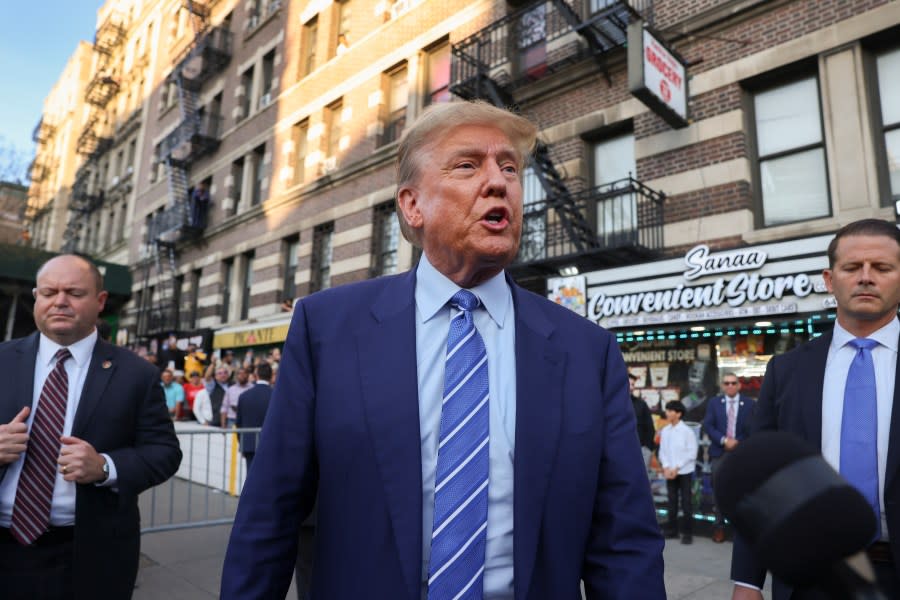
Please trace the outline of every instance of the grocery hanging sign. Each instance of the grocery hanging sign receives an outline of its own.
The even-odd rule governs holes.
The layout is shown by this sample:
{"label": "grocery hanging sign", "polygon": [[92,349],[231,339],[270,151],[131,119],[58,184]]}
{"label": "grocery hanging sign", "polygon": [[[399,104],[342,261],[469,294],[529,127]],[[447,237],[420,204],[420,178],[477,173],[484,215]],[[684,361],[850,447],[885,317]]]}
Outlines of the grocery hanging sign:
{"label": "grocery hanging sign", "polygon": [[686,62],[669,48],[647,28],[642,20],[635,20],[628,27],[628,79],[629,91],[674,128],[682,128],[688,126],[687,100],[688,96]]}

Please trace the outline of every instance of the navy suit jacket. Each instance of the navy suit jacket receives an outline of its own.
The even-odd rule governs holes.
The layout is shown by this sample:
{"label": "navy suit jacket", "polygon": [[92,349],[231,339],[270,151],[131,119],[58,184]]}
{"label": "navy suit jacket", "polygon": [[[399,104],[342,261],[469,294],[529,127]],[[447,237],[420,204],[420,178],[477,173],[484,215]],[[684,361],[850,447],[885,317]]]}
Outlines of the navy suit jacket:
{"label": "navy suit jacket", "polygon": [[[238,400],[236,426],[240,428],[245,427],[262,427],[272,394],[272,386],[265,384],[257,384],[240,394]],[[243,433],[241,437],[240,448],[242,453],[249,454],[256,452],[257,438],[256,433]]]}
{"label": "navy suit jacket", "polygon": [[[725,395],[721,394],[711,399],[707,404],[703,427],[710,439],[709,454],[710,458],[720,457],[725,451],[720,439],[726,435],[727,427],[727,401]],[[749,435],[756,404],[753,398],[738,394],[739,407],[735,427],[735,438],[739,441],[746,439]]]}
{"label": "navy suit jacket", "polygon": [[[74,598],[131,598],[139,563],[140,525],[138,494],[172,476],[177,470],[182,456],[166,404],[157,368],[128,350],[117,347],[97,339],[70,435],[89,442],[97,452],[109,454],[117,470],[117,490],[92,484],[76,485],[74,548]],[[0,422],[7,423],[25,406],[32,403],[35,366],[40,334],[35,334],[0,344],[0,373],[8,383],[0,392]],[[0,481],[6,475],[6,468],[0,466]]]}
{"label": "navy suit jacket", "polygon": [[[769,362],[757,404],[752,431],[788,431],[798,435],[817,448],[821,448],[822,412],[822,399],[826,361],[832,336],[830,332],[787,353],[775,357]],[[897,473],[900,468],[900,386],[895,377],[894,394],[886,468],[884,497],[886,517],[895,568],[900,567],[900,540],[896,537],[900,529],[900,478]],[[732,579],[762,586],[766,572],[765,566],[756,559],[748,542],[740,536],[736,536],[732,560]],[[792,588],[774,577],[773,582],[773,600],[786,600],[791,597]],[[897,376],[900,376],[900,355],[898,355]]]}
{"label": "navy suit jacket", "polygon": [[[311,597],[333,600],[365,598],[420,600],[422,585],[423,497],[416,361],[415,271],[323,291],[303,299],[295,307],[274,392],[254,462],[241,497],[223,569],[222,599],[282,598],[288,590],[296,557],[299,528],[318,496],[318,520]],[[567,309],[512,285],[515,315],[517,405],[514,466],[514,572],[516,600],[581,599],[579,582],[583,577],[589,599],[665,599],[661,541],[637,437],[625,366],[613,336]]]}

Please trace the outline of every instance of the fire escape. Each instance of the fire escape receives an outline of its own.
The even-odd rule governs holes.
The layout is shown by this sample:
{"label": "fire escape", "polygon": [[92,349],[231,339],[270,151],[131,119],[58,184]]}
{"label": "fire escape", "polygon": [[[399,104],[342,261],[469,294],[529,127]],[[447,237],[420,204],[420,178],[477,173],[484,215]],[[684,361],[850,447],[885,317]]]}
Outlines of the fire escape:
{"label": "fire escape", "polygon": [[32,138],[36,146],[35,157],[29,168],[30,183],[27,201],[24,207],[24,227],[30,234],[34,235],[34,225],[49,209],[49,201],[45,200],[43,190],[44,183],[51,174],[55,167],[55,163],[51,154],[52,140],[56,132],[56,126],[43,116],[33,131]]}
{"label": "fire escape", "polygon": [[[451,92],[465,99],[483,99],[497,106],[515,109],[522,90],[578,64],[594,64],[610,84],[608,58],[626,44],[628,25],[637,18],[652,20],[652,0],[538,0],[521,7],[453,46],[451,70]],[[521,282],[542,290],[544,278],[572,265],[582,272],[607,265],[624,264],[655,254],[662,247],[663,195],[648,188],[632,177],[603,186],[587,189],[583,182],[567,179],[554,162],[548,145],[539,139],[530,166],[543,192],[543,199],[526,202],[520,252],[509,272]]]}
{"label": "fire escape", "polygon": [[[96,175],[101,157],[112,147],[113,141],[108,121],[107,107],[120,88],[119,76],[113,55],[118,46],[124,41],[126,32],[124,17],[116,11],[110,11],[97,29],[94,42],[95,66],[92,77],[85,88],[85,100],[89,108],[87,121],[77,140],[77,152],[86,158],[79,168],[72,189],[67,226],[63,234],[62,252],[75,252],[81,240],[81,231],[90,215],[103,206],[103,183]],[[93,187],[90,181],[95,174]]]}
{"label": "fire escape", "polygon": [[[149,336],[179,329],[177,279],[179,246],[201,237],[205,224],[205,218],[199,222],[192,219],[189,185],[191,167],[198,160],[216,151],[220,142],[222,116],[198,105],[198,95],[204,83],[223,70],[231,59],[232,32],[221,26],[211,27],[208,23],[210,3],[185,0],[184,5],[191,15],[195,33],[193,42],[175,60],[175,66],[166,82],[176,86],[180,113],[179,123],[160,145],[157,162],[164,164],[168,186],[168,201],[166,207],[152,216],[149,222],[146,245],[147,253],[142,265],[143,292],[138,308],[137,333],[141,336]],[[153,295],[149,292],[153,272],[157,279]]]}

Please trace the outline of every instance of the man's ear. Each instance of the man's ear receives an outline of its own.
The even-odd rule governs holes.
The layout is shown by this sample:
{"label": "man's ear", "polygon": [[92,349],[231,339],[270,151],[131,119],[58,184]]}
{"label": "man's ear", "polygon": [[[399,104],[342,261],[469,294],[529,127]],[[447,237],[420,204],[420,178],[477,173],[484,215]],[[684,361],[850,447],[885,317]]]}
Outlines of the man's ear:
{"label": "man's ear", "polygon": [[423,224],[423,219],[419,202],[419,194],[417,190],[410,186],[402,186],[398,191],[398,204],[403,216],[410,228],[415,229],[421,228]]}

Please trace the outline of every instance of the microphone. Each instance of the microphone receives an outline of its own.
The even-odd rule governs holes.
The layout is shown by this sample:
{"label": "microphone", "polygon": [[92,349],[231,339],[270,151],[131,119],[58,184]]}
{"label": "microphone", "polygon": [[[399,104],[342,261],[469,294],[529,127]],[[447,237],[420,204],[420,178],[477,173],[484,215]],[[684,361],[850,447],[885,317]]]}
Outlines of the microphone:
{"label": "microphone", "polygon": [[864,497],[829,465],[815,448],[796,435],[785,432],[758,432],[739,444],[722,463],[714,479],[714,492],[717,505],[748,543],[758,560],[783,581],[796,587],[816,586],[838,598],[887,600],[876,585],[873,569],[864,551],[878,531],[874,512]]}

